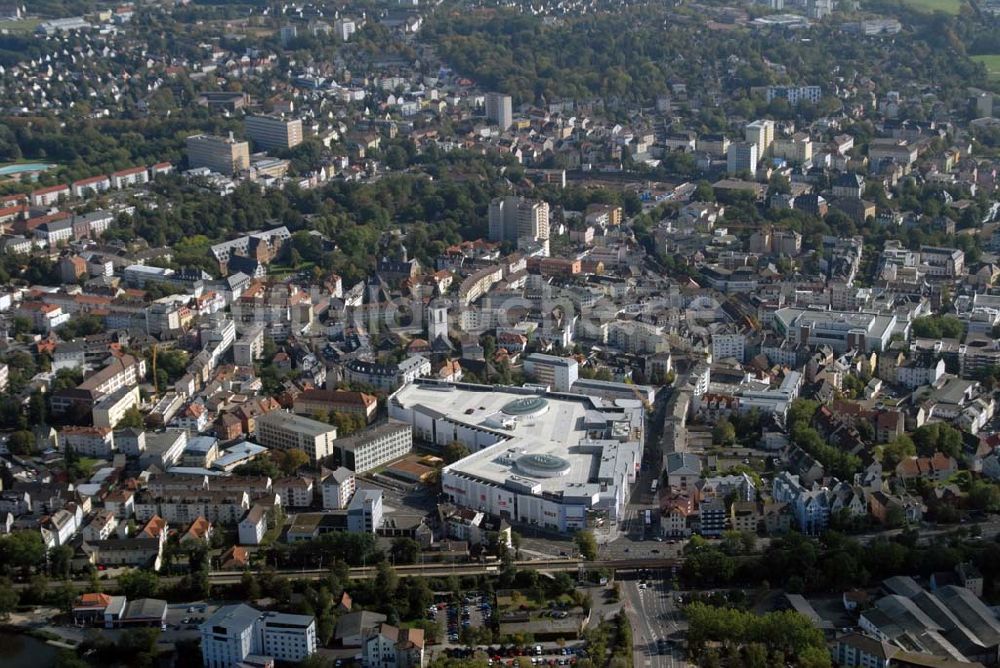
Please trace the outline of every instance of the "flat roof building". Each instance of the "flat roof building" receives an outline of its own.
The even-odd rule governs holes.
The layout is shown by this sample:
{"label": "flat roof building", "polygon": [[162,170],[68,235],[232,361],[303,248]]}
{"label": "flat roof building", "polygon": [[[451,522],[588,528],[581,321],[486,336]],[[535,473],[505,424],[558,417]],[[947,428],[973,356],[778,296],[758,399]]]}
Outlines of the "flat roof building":
{"label": "flat roof building", "polygon": [[443,447],[456,441],[467,447],[473,454],[442,469],[442,487],[451,502],[515,522],[543,526],[561,531],[576,531],[606,518],[613,523],[623,518],[630,483],[634,483],[641,458],[644,427],[644,409],[641,400],[619,401],[615,408],[601,408],[591,398],[512,387],[501,388],[467,384],[449,384],[421,381],[403,387],[389,398],[390,417],[412,424],[415,438]]}
{"label": "flat roof building", "polygon": [[399,422],[388,422],[345,438],[334,441],[333,446],[339,456],[340,464],[357,473],[365,472],[407,455],[412,449],[412,428],[410,424]]}
{"label": "flat roof building", "polygon": [[878,352],[885,349],[896,329],[897,319],[894,314],[883,314],[860,312],[832,311],[822,311],[788,307],[779,309],[774,314],[774,327],[789,340],[802,345],[829,345],[835,353],[843,353],[849,350],[856,350],[862,352]]}
{"label": "flat roof building", "polygon": [[200,626],[203,664],[206,668],[231,668],[240,665],[251,655],[266,655],[283,662],[299,662],[316,652],[315,618],[311,616],[259,611],[245,604],[236,604],[222,607]]}
{"label": "flat roof building", "polygon": [[249,143],[245,141],[237,141],[232,136],[224,137],[200,134],[188,137],[186,143],[189,168],[194,169],[203,167],[225,176],[232,176],[243,170],[248,169],[250,165]]}
{"label": "flat roof building", "polygon": [[255,146],[261,150],[289,149],[301,144],[303,140],[303,128],[301,119],[287,119],[274,116],[255,115],[245,118],[245,129],[247,137],[254,142]]}
{"label": "flat roof building", "polygon": [[546,384],[555,392],[568,392],[578,377],[579,363],[571,357],[562,357],[540,353],[532,353],[524,359],[524,373],[531,377],[537,382]]}
{"label": "flat roof building", "polygon": [[256,419],[257,437],[259,443],[269,448],[284,450],[293,449],[303,450],[313,463],[328,456],[333,453],[333,444],[337,434],[336,427],[322,422],[283,411],[277,410],[268,412]]}

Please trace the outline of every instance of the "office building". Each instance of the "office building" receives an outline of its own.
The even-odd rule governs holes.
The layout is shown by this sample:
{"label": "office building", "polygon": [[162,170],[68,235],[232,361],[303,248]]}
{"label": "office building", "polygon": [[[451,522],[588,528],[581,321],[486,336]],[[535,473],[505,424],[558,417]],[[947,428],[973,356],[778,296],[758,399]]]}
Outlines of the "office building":
{"label": "office building", "polygon": [[303,140],[303,128],[302,121],[298,119],[289,119],[273,116],[256,115],[245,118],[245,129],[247,137],[254,142],[256,148],[267,151],[288,149],[299,145]]}
{"label": "office building", "polygon": [[485,102],[487,118],[493,123],[497,125],[503,130],[508,129],[512,124],[512,100],[511,96],[498,93],[487,93]]}
{"label": "office building", "polygon": [[897,319],[896,314],[882,314],[859,312],[832,311],[815,311],[806,309],[786,307],[776,310],[774,316],[774,326],[776,331],[785,336],[786,340],[801,345],[814,346],[824,344],[829,345],[835,353],[840,354],[852,350],[863,352],[878,352],[885,350],[893,333],[896,329]]}
{"label": "office building", "polygon": [[755,173],[759,157],[759,153],[757,144],[750,142],[735,142],[729,146],[727,153],[727,171],[730,175],[734,175],[746,172]]}
{"label": "office building", "polygon": [[336,427],[315,420],[276,409],[256,418],[257,439],[260,444],[269,448],[282,450],[297,449],[303,450],[313,463],[332,455],[337,432]]}
{"label": "office building", "polygon": [[201,134],[188,137],[186,141],[189,168],[194,169],[202,167],[226,176],[232,176],[250,167],[249,142],[235,140],[232,136],[222,137]]}
{"label": "office building", "polygon": [[408,424],[391,421],[333,442],[333,448],[339,459],[341,465],[357,473],[371,470],[409,454],[412,448],[412,427]]}
{"label": "office building", "polygon": [[561,357],[533,352],[524,359],[524,373],[538,383],[548,385],[551,390],[558,392],[569,392],[573,384],[577,380],[579,365],[575,359],[567,357]]}

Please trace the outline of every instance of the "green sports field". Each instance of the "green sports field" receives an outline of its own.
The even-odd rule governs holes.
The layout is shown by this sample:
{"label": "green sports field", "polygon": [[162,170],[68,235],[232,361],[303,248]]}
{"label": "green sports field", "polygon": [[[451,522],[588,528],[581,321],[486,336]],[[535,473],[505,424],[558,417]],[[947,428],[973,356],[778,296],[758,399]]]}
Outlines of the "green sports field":
{"label": "green sports field", "polygon": [[971,56],[972,60],[983,63],[986,67],[991,81],[1000,81],[1000,54],[993,54],[991,55],[983,55]]}
{"label": "green sports field", "polygon": [[42,21],[39,19],[27,19],[23,20],[16,20],[0,21],[0,31],[5,31],[12,34],[23,34],[33,32]]}
{"label": "green sports field", "polygon": [[949,14],[958,14],[962,5],[962,0],[902,0],[905,4],[918,11],[930,13],[937,11],[943,12]]}

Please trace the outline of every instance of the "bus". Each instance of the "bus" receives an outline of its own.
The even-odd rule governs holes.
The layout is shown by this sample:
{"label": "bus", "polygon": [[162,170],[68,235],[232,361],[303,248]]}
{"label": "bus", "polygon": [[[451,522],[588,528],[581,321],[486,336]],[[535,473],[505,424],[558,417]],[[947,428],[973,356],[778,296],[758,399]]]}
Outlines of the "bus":
{"label": "bus", "polygon": [[651,527],[651,510],[648,509],[644,511],[644,524],[647,530]]}

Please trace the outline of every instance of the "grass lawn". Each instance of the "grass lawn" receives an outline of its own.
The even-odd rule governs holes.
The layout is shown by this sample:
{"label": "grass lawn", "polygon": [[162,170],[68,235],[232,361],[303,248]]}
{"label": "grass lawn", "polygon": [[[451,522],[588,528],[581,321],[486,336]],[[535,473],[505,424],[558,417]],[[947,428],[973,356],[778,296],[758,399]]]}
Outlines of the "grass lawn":
{"label": "grass lawn", "polygon": [[81,457],[79,460],[79,464],[80,468],[91,473],[93,472],[98,465],[103,463],[104,460],[86,457]]}
{"label": "grass lawn", "polygon": [[7,32],[13,34],[23,34],[33,32],[41,22],[41,19],[31,18],[33,19],[0,21],[0,32]]}
{"label": "grass lawn", "polygon": [[929,13],[937,11],[943,12],[948,14],[957,15],[959,12],[962,4],[962,0],[904,0],[904,3],[915,10]]}
{"label": "grass lawn", "polygon": [[305,261],[294,267],[285,264],[275,263],[269,264],[267,272],[269,276],[282,276],[303,271],[311,270],[315,266],[314,262]]}
{"label": "grass lawn", "polygon": [[995,82],[1000,81],[1000,54],[994,54],[990,55],[983,55],[971,56],[972,60],[982,63],[986,66],[990,80]]}

